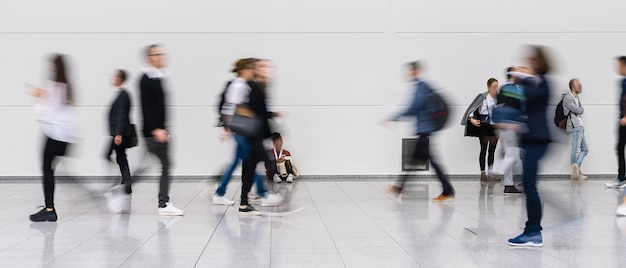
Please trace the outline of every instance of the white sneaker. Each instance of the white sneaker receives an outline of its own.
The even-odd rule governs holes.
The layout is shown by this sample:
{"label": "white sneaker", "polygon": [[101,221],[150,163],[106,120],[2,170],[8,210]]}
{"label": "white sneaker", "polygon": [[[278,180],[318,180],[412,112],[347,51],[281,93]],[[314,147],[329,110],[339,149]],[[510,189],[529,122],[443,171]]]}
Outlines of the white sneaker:
{"label": "white sneaker", "polygon": [[286,179],[286,182],[291,183],[293,183],[294,179],[294,176],[291,174],[289,174]]}
{"label": "white sneaker", "polygon": [[229,206],[234,204],[235,202],[232,200],[231,200],[224,196],[220,196],[216,194],[215,194],[212,200],[212,203],[218,205],[225,205]]}
{"label": "white sneaker", "polygon": [[166,205],[166,207],[159,208],[158,210],[158,214],[161,216],[182,216],[184,213],[184,211],[177,208],[171,202],[167,202]]}
{"label": "white sneaker", "polygon": [[572,168],[571,179],[574,180],[578,180],[579,178],[580,172],[578,164],[574,163],[573,165],[572,163]]}
{"label": "white sneaker", "polygon": [[265,197],[261,199],[261,205],[262,207],[275,206],[279,204],[283,200],[281,196],[277,194],[270,194],[268,193]]}
{"label": "white sneaker", "polygon": [[117,185],[113,187],[106,193],[107,205],[109,212],[115,214],[125,213],[129,213],[131,209],[130,207],[131,196],[125,192],[124,185]]}
{"label": "white sneaker", "polygon": [[609,188],[622,188],[626,187],[626,180],[622,181],[615,180],[615,181],[605,183],[604,185]]}
{"label": "white sneaker", "polygon": [[625,204],[621,204],[623,205],[618,206],[616,210],[616,214],[619,216],[626,216],[626,206]]}
{"label": "white sneaker", "polygon": [[275,174],[273,177],[273,182],[277,183],[281,183],[282,181],[282,180],[278,174]]}

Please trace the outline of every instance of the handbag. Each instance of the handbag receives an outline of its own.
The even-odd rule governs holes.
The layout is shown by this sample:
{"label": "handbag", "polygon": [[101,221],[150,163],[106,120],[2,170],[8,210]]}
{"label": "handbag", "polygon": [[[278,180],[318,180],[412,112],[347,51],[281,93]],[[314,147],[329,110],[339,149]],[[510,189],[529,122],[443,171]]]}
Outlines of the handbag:
{"label": "handbag", "polygon": [[247,107],[243,106],[238,106],[235,111],[235,113],[232,117],[228,125],[231,131],[239,135],[250,138],[257,137],[260,135],[262,124],[261,120],[256,116],[254,112]]}
{"label": "handbag", "polygon": [[134,147],[138,145],[138,138],[135,124],[129,124],[128,128],[125,130],[122,136],[122,145],[126,148],[130,148]]}

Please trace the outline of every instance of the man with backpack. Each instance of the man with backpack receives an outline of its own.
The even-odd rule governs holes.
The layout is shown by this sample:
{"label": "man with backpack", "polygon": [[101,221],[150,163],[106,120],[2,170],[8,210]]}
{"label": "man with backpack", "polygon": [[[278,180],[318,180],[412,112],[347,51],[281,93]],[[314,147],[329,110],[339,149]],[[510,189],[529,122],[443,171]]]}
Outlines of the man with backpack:
{"label": "man with backpack", "polygon": [[584,112],[584,109],[581,104],[578,96],[582,91],[582,86],[578,78],[574,78],[569,81],[570,92],[563,95],[563,112],[567,117],[566,130],[570,133],[571,139],[571,160],[572,170],[571,179],[576,180],[580,179],[582,180],[587,179],[587,176],[583,175],[580,168],[585,157],[588,153],[588,147],[586,141],[585,141],[583,121],[581,116]]}
{"label": "man with backpack", "polygon": [[[447,120],[448,112],[447,106],[443,98],[428,85],[421,77],[421,63],[417,61],[407,63],[407,72],[409,80],[414,83],[415,93],[412,101],[407,109],[403,112],[390,118],[386,121],[397,121],[403,117],[415,117],[417,121],[416,124],[416,133],[419,137],[415,149],[413,159],[419,161],[429,161],[442,185],[443,189],[442,193],[432,200],[438,202],[450,201],[454,199],[455,192],[441,166],[437,160],[432,154],[430,143],[430,136],[442,128],[445,124]],[[404,184],[406,180],[406,176],[401,176],[388,190],[398,195],[402,192]]]}

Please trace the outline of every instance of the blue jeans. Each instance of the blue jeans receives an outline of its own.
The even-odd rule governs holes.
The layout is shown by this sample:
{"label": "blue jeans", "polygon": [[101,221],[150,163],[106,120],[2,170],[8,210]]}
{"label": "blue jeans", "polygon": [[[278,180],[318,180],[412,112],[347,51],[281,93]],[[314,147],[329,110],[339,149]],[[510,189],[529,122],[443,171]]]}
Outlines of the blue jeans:
{"label": "blue jeans", "polygon": [[546,154],[548,144],[543,143],[534,143],[530,144],[524,144],[523,176],[524,192],[526,196],[527,221],[524,233],[529,234],[539,232],[543,229],[541,228],[542,208],[541,201],[536,187],[538,174],[538,168],[539,160]]}
{"label": "blue jeans", "polygon": [[[240,161],[245,160],[249,155],[250,151],[249,144],[245,137],[239,135],[233,134],[233,138],[234,138],[237,144],[235,157],[232,163],[228,169],[224,173],[221,177],[219,186],[216,191],[216,195],[221,196],[225,196],[226,188],[231,178],[233,173]],[[265,196],[267,191],[265,187],[263,179],[255,171],[254,176],[254,181],[257,186],[257,194],[262,197]]]}
{"label": "blue jeans", "polygon": [[584,127],[581,126],[578,131],[573,131],[570,133],[571,137],[571,165],[576,164],[580,167],[589,150],[585,138],[584,131]]}

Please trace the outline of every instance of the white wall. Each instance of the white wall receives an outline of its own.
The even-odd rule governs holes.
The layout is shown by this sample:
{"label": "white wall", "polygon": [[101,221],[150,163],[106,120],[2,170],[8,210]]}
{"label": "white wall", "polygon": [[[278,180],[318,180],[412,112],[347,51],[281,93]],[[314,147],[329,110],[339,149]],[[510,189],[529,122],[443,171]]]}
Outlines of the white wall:
{"label": "white wall", "polygon": [[[46,58],[52,51],[71,55],[72,79],[77,90],[82,140],[75,158],[64,163],[73,175],[96,175],[117,174],[99,159],[108,139],[105,118],[113,94],[108,85],[113,68],[125,68],[133,74],[129,86],[137,104],[137,78],[142,65],[141,48],[152,43],[164,43],[168,52],[172,119],[170,123],[174,138],[175,175],[197,175],[216,174],[231,157],[233,144],[218,142],[219,129],[214,127],[216,97],[231,74],[227,72],[236,58],[254,56],[275,60],[277,81],[272,93],[275,108],[289,115],[282,120],[287,147],[296,155],[302,173],[318,175],[347,174],[367,175],[400,173],[400,139],[411,134],[411,123],[396,124],[395,130],[381,127],[376,123],[406,102],[410,92],[403,81],[403,63],[421,58],[427,63],[427,76],[451,97],[454,112],[451,125],[436,138],[444,164],[450,174],[477,174],[478,141],[474,138],[463,138],[463,128],[457,124],[465,108],[476,94],[484,90],[488,77],[503,79],[504,67],[522,62],[522,44],[543,44],[551,47],[558,64],[553,80],[554,102],[571,77],[579,77],[585,88],[581,100],[586,107],[585,122],[591,152],[583,166],[585,173],[608,174],[616,171],[615,143],[618,79],[613,69],[613,57],[626,53],[623,10],[626,2],[610,0],[576,3],[564,0],[546,1],[453,0],[401,1],[376,0],[264,1],[254,0],[226,1],[128,1],[30,0],[32,1],[0,1],[0,89],[3,93],[0,104],[1,139],[0,176],[26,176],[39,174],[42,135],[32,117],[32,100],[24,92],[24,81],[41,85],[46,76]],[[543,166],[543,174],[567,173],[569,166],[568,137],[555,130],[556,143]],[[130,151],[131,167],[141,158],[140,149]],[[139,110],[136,106],[133,119],[140,124]]]}

